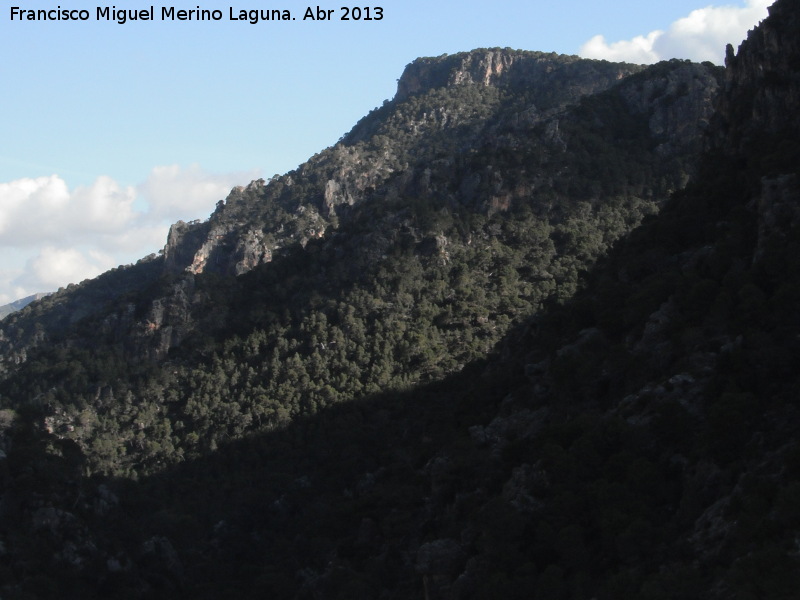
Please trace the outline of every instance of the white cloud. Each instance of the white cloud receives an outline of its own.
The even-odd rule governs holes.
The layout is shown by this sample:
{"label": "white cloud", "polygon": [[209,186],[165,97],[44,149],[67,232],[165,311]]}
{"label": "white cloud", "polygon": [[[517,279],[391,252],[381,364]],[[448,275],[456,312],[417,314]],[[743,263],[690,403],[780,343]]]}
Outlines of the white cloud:
{"label": "white cloud", "polygon": [[82,250],[75,248],[58,248],[46,245],[36,256],[29,260],[24,274],[20,281],[27,283],[28,288],[37,287],[46,290],[53,290],[71,283],[94,277],[108,270],[116,265],[113,257],[95,249]]}
{"label": "white cloud", "polygon": [[[97,236],[96,245],[113,255],[132,256],[137,259],[160,248],[165,244],[171,223],[162,222],[149,224],[140,222],[127,230],[117,233],[110,233]],[[143,249],[151,248],[142,255]]]}
{"label": "white cloud", "polygon": [[681,58],[723,64],[726,44],[730,43],[737,47],[751,29],[767,16],[767,8],[775,0],[747,0],[744,6],[738,5],[709,6],[692,11],[689,15],[672,23],[666,31],[657,30],[631,39],[608,43],[602,35],[594,36],[581,47],[579,53],[582,57],[639,63],[651,63],[672,58]]}
{"label": "white cloud", "polygon": [[65,208],[70,214],[71,218],[69,222],[72,230],[88,232],[105,233],[123,231],[136,217],[133,210],[133,204],[135,200],[135,190],[132,186],[122,187],[109,177],[101,175],[91,187],[78,187],[71,195],[69,204]]}
{"label": "white cloud", "polygon": [[179,219],[187,220],[207,217],[213,210],[217,201],[224,199],[233,187],[260,177],[259,171],[218,174],[213,174],[203,171],[197,164],[185,168],[177,165],[155,167],[146,181],[138,187],[139,192],[148,202],[151,216],[173,221]]}
{"label": "white cloud", "polygon": [[631,40],[614,42],[609,44],[602,35],[596,35],[586,42],[580,49],[580,55],[587,58],[603,59],[614,62],[626,62],[638,64],[648,64],[656,62],[660,59],[654,48],[655,41],[663,35],[664,31],[656,30],[645,36],[637,36]]}
{"label": "white cloud", "polygon": [[25,257],[15,252],[8,252],[3,250],[3,260],[0,266],[0,305],[4,305],[29,295],[26,288],[17,284],[11,283],[22,275],[23,271],[22,266],[25,261]]}
{"label": "white cloud", "polygon": [[22,179],[0,184],[0,305],[37,292],[49,291],[93,277],[121,264],[128,264],[163,247],[170,224],[178,219],[189,220],[209,217],[217,201],[225,198],[232,187],[244,184],[260,176],[258,172],[211,174],[196,165],[185,167],[174,165],[154,167],[146,181],[138,186],[125,186],[106,176],[99,177],[90,185],[71,189],[59,175]]}
{"label": "white cloud", "polygon": [[132,187],[123,188],[108,177],[100,177],[90,186],[81,186],[70,192],[65,181],[56,175],[32,179],[22,179],[0,184],[0,247],[37,245],[43,241],[63,241],[74,237],[78,234],[107,233],[122,231],[135,217],[132,208],[136,193]]}

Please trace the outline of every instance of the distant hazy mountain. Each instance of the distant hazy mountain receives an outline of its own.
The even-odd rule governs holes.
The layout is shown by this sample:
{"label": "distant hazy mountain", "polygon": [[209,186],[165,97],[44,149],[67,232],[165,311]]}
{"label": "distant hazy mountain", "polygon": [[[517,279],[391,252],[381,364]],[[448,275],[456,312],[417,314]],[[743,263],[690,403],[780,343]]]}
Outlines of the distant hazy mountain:
{"label": "distant hazy mountain", "polygon": [[0,306],[0,319],[6,317],[6,316],[23,308],[34,301],[46,297],[50,293],[38,293],[13,302],[6,305]]}

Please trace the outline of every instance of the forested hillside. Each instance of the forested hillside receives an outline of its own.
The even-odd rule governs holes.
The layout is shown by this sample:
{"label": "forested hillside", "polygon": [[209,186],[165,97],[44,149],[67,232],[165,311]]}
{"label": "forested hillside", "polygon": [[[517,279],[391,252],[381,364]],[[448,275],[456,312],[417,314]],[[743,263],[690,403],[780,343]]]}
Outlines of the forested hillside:
{"label": "forested hillside", "polygon": [[724,70],[675,60],[644,68],[502,49],[414,61],[400,80],[397,95],[297,171],[233,191],[206,222],[174,225],[164,253],[38,301],[2,321],[2,478],[0,579],[5,597],[257,598],[793,598],[800,587],[797,374],[800,347],[798,242],[798,8],[779,0]]}
{"label": "forested hillside", "polygon": [[2,390],[7,407],[37,409],[53,434],[78,442],[91,472],[130,476],[146,473],[217,448],[221,442],[272,429],[336,403],[437,380],[488,354],[506,332],[549,302],[561,302],[575,293],[580,273],[681,186],[694,166],[722,71],[716,67],[674,61],[647,68],[510,50],[485,50],[413,63],[400,80],[398,97],[366,117],[335,147],[325,150],[295,172],[234,190],[206,222],[174,225],[161,257],[149,258],[53,296],[6,320],[2,334],[7,375]]}

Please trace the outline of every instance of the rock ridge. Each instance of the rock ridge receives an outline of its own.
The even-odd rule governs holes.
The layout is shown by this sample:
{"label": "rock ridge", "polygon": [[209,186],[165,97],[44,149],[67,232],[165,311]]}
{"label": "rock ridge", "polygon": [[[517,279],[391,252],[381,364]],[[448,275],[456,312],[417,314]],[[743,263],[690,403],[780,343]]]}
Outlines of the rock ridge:
{"label": "rock ridge", "polygon": [[402,102],[413,96],[441,87],[471,85],[519,88],[525,86],[547,85],[567,75],[575,97],[604,89],[623,78],[642,70],[646,66],[623,63],[612,63],[553,53],[495,48],[439,56],[418,58],[407,66],[399,79],[395,101]]}
{"label": "rock ridge", "polygon": [[721,95],[715,121],[716,134],[711,143],[712,148],[728,154],[741,154],[756,144],[770,144],[769,138],[777,136],[785,138],[789,133],[797,136],[800,132],[797,121],[787,118],[800,104],[800,17],[792,7],[792,2],[778,0],[768,8],[769,17],[748,33],[735,54],[732,45],[728,45],[726,51],[725,93]]}

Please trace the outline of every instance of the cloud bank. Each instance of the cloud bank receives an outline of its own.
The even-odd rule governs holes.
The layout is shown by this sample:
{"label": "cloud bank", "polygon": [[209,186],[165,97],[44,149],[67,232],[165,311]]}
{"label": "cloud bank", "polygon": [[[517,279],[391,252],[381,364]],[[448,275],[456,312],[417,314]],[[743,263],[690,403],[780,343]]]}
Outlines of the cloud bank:
{"label": "cloud bank", "polygon": [[719,64],[723,64],[726,44],[730,43],[736,47],[746,37],[747,32],[767,16],[767,8],[775,0],[747,0],[745,6],[726,5],[722,6],[710,6],[692,11],[689,15],[674,22],[665,30],[658,30],[626,40],[609,43],[602,35],[596,35],[581,46],[579,53],[581,57],[648,64],[672,58],[690,59],[698,62],[709,61]]}
{"label": "cloud bank", "polygon": [[70,189],[65,180],[57,175],[20,179],[0,184],[0,252],[3,258],[0,274],[0,305],[39,292],[49,291],[96,276],[121,264],[129,264],[163,247],[170,224],[179,219],[189,220],[208,217],[218,200],[225,198],[232,187],[246,183],[261,175],[257,172],[212,174],[195,165],[185,167],[174,165],[154,167],[145,182],[135,186],[123,186],[107,176],[98,177],[91,185]]}

